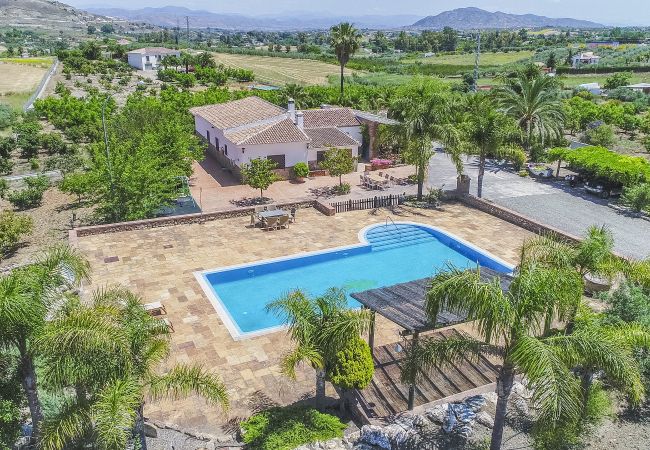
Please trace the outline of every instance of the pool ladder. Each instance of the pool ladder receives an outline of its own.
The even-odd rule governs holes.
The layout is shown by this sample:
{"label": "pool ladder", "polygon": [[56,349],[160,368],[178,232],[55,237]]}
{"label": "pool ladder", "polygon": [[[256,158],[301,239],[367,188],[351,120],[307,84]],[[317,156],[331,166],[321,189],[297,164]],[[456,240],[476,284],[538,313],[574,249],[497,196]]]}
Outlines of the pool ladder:
{"label": "pool ladder", "polygon": [[388,222],[390,221],[397,231],[401,240],[403,238],[402,231],[396,225],[392,218],[390,216],[386,216],[385,225],[386,229],[388,226]]}

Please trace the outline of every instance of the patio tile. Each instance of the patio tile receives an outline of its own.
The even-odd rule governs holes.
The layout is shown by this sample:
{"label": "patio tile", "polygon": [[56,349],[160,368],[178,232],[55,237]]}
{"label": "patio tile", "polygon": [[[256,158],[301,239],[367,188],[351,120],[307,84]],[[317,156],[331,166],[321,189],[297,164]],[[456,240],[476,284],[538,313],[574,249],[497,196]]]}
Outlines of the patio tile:
{"label": "patio tile", "polygon": [[[457,204],[447,204],[440,210],[432,211],[401,208],[394,212],[388,210],[351,212],[326,217],[312,209],[299,210],[299,223],[289,229],[267,233],[247,228],[248,216],[194,224],[82,237],[78,239],[80,249],[90,261],[93,272],[92,284],[83,287],[86,295],[96,288],[118,284],[124,285],[142,297],[144,302],[162,300],[175,330],[168,366],[181,362],[202,365],[220,374],[227,386],[231,399],[231,408],[226,414],[194,397],[182,400],[147,403],[146,415],[162,422],[174,423],[197,431],[218,434],[229,417],[245,417],[251,413],[251,399],[257,399],[260,391],[273,401],[282,404],[292,403],[314,392],[314,371],[306,366],[299,368],[296,381],[287,379],[280,372],[280,360],[292,346],[284,331],[242,341],[234,341],[194,277],[194,271],[250,262],[298,253],[358,243],[357,234],[360,229],[373,223],[383,223],[389,213],[396,220],[415,221],[440,227],[512,263],[516,264],[521,244],[531,233],[476,210]],[[376,344],[396,342],[398,329],[380,318],[377,323]],[[106,264],[103,260],[108,256],[116,256],[119,260]],[[163,243],[174,243],[172,248],[164,248]]]}

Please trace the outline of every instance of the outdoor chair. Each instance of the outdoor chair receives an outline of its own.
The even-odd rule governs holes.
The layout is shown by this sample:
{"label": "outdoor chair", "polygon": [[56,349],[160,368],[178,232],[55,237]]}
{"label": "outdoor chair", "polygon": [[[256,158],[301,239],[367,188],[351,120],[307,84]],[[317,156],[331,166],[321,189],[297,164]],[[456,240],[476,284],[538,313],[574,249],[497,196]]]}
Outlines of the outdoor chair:
{"label": "outdoor chair", "polygon": [[381,171],[379,171],[378,174],[379,177],[383,177],[383,172]]}
{"label": "outdoor chair", "polygon": [[148,303],[143,305],[144,308],[150,315],[155,316],[165,315],[167,314],[166,309],[162,303],[158,301],[156,302]]}
{"label": "outdoor chair", "polygon": [[250,225],[254,227],[257,225],[257,215],[254,211],[254,213],[251,213],[250,218]]}
{"label": "outdoor chair", "polygon": [[277,225],[278,219],[278,217],[269,217],[264,220],[264,226],[265,230],[269,231],[275,229]]}
{"label": "outdoor chair", "polygon": [[390,177],[389,174],[385,174],[384,178],[385,178],[386,181],[389,181]]}
{"label": "outdoor chair", "polygon": [[283,227],[289,228],[290,218],[290,216],[286,215],[288,216],[280,216],[277,222],[277,228],[285,228]]}
{"label": "outdoor chair", "polygon": [[294,223],[296,222],[296,218],[297,208],[293,207],[290,211],[290,222]]}

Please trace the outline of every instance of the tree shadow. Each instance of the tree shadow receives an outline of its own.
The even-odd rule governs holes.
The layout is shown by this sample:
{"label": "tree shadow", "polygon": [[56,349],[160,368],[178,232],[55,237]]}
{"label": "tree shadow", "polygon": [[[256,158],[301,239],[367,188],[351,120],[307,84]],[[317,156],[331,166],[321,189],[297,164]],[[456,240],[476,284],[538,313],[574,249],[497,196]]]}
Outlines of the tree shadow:
{"label": "tree shadow", "polygon": [[230,200],[230,203],[239,207],[247,207],[261,205],[265,205],[273,202],[273,198],[263,197],[245,197],[235,200]]}

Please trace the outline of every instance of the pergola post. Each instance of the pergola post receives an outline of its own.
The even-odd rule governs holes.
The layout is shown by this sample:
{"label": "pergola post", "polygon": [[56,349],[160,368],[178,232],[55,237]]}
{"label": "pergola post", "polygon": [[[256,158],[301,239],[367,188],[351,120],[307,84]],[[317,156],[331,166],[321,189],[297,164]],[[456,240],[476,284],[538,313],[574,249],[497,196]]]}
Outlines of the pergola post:
{"label": "pergola post", "polygon": [[[408,410],[413,410],[414,406],[415,394],[415,382],[414,382],[409,385]],[[419,331],[415,331],[413,337],[413,343],[412,345],[414,346],[418,344],[419,336]]]}
{"label": "pergola post", "polygon": [[369,332],[368,344],[372,353],[374,347],[375,323],[375,312],[371,310],[371,319],[370,323]]}

